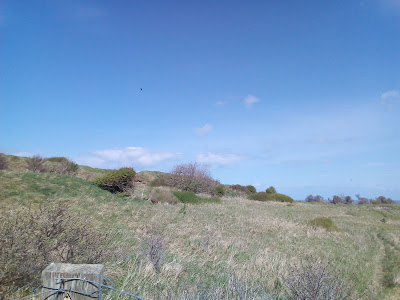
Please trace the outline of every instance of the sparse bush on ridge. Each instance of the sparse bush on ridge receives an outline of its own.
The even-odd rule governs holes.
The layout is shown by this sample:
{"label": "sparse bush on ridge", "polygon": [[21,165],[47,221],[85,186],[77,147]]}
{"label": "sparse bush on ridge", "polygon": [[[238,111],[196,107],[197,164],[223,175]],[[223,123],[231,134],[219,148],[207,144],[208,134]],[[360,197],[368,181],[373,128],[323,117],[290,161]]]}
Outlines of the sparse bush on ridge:
{"label": "sparse bush on ridge", "polygon": [[6,158],[1,152],[0,155],[0,170],[7,170],[8,168],[8,163]]}
{"label": "sparse bush on ridge", "polygon": [[97,185],[103,189],[110,191],[112,193],[121,193],[126,192],[133,189],[134,183],[134,179],[136,172],[131,168],[124,167],[118,170],[112,171],[94,180],[93,183]]}
{"label": "sparse bush on ridge", "polygon": [[43,167],[44,159],[44,158],[39,155],[35,155],[29,158],[27,158],[28,171],[29,170],[33,172],[45,172],[46,170],[44,166]]}
{"label": "sparse bush on ridge", "polygon": [[172,193],[168,188],[157,187],[152,190],[148,200],[153,203],[161,203],[176,204],[178,203],[178,199]]}
{"label": "sparse bush on ridge", "polygon": [[46,161],[55,162],[58,164],[53,164],[52,166],[48,167],[48,172],[52,173],[70,175],[76,175],[79,169],[79,165],[72,161],[64,157],[51,157],[53,158],[48,158],[44,160]]}

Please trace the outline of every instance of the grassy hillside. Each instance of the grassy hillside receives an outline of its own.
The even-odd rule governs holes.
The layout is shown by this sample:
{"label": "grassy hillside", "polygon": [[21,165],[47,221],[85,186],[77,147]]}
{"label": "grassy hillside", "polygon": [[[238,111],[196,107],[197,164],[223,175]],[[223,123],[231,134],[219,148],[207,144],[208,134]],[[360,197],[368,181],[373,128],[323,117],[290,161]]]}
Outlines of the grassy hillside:
{"label": "grassy hillside", "polygon": [[[20,208],[33,209],[48,203],[60,203],[74,214],[75,221],[92,217],[97,231],[115,230],[119,232],[114,241],[119,250],[116,256],[105,261],[107,276],[113,279],[117,287],[141,296],[145,299],[198,299],[199,295],[215,295],[232,292],[232,297],[224,296],[217,299],[251,299],[259,297],[275,299],[288,299],[287,284],[293,270],[300,272],[297,267],[302,260],[310,264],[314,263],[312,257],[320,257],[329,264],[329,272],[349,287],[352,294],[350,299],[398,299],[400,276],[400,211],[398,206],[340,205],[313,203],[282,203],[253,201],[242,198],[223,198],[221,203],[164,205],[152,204],[146,200],[151,189],[148,185],[140,182],[134,197],[117,196],[100,189],[85,179],[63,175],[25,172],[16,167],[14,171],[0,171],[0,207],[3,212],[10,212]],[[319,217],[326,217],[333,221],[336,230],[328,230],[312,222]],[[92,174],[106,172],[82,166],[80,168]],[[148,182],[152,173],[144,173]],[[237,294],[247,293],[246,297]]]}

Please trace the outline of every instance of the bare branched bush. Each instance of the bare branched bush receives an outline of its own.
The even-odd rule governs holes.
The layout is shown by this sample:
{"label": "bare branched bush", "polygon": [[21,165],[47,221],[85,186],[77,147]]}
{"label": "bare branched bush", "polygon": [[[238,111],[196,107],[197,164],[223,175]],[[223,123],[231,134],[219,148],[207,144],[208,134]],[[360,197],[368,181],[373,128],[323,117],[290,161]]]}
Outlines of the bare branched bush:
{"label": "bare branched bush", "polygon": [[311,194],[307,196],[305,200],[307,202],[322,202],[320,203],[324,202],[324,198],[322,196],[318,195],[314,196]]}
{"label": "bare branched bush", "polygon": [[44,158],[39,155],[35,155],[27,159],[28,170],[29,170],[33,172],[44,172],[45,170],[44,165],[43,167],[44,159]]}
{"label": "bare branched bush", "polygon": [[8,162],[5,156],[1,153],[0,154],[0,170],[7,170],[8,168]]}
{"label": "bare branched bush", "polygon": [[53,158],[45,159],[48,161],[58,162],[58,164],[55,164],[50,167],[49,166],[48,172],[52,173],[69,175],[71,176],[76,175],[79,169],[79,165],[72,161],[66,158],[62,157],[61,158],[55,157],[60,160],[58,160],[58,161]]}
{"label": "bare branched bush", "polygon": [[142,255],[147,259],[148,259],[153,266],[156,271],[159,271],[161,267],[164,263],[167,249],[166,242],[162,234],[156,232],[152,232],[142,240]]}
{"label": "bare branched bush", "polygon": [[299,300],[338,300],[347,299],[350,297],[351,289],[350,284],[342,279],[338,273],[333,270],[330,263],[322,259],[315,257],[310,257],[297,264],[290,266],[288,276],[285,280],[290,296]]}
{"label": "bare branched bush", "polygon": [[228,299],[249,300],[270,300],[274,299],[273,295],[267,292],[264,288],[257,286],[242,281],[231,275],[227,283],[222,286],[199,286],[193,291],[185,291],[178,296],[172,297],[169,299],[190,300],[224,300]]}
{"label": "bare branched bush", "polygon": [[38,209],[23,209],[16,211],[5,211],[0,216],[0,298],[11,289],[22,285],[39,275],[46,265],[52,262],[77,263],[96,263],[110,259],[114,251],[111,246],[114,235],[97,230],[89,219],[73,215],[60,203],[48,203]]}
{"label": "bare branched bush", "polygon": [[193,163],[188,163],[176,165],[171,172],[171,176],[167,178],[169,186],[173,186],[186,191],[190,191],[196,193],[214,193],[216,189],[220,184],[220,183],[212,178],[207,166],[195,162]]}

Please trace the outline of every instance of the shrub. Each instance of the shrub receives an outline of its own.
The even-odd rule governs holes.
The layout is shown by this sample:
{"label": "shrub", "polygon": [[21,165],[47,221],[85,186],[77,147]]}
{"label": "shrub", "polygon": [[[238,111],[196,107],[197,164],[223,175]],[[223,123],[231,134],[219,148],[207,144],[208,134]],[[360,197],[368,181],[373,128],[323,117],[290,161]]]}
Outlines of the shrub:
{"label": "shrub", "polygon": [[310,194],[310,195],[307,196],[305,200],[307,202],[324,202],[324,200],[322,196],[318,195],[314,196]]}
{"label": "shrub", "polygon": [[252,194],[256,193],[256,188],[252,185],[247,185],[246,187],[246,191],[248,194]]}
{"label": "shrub", "polygon": [[65,203],[46,203],[46,205],[35,210],[31,209],[26,209],[14,211],[3,211],[0,215],[0,297],[5,295],[14,287],[21,286],[39,275],[42,270],[52,261],[67,263],[96,263],[103,262],[112,257],[115,250],[112,246],[113,235],[100,230],[94,226],[90,219],[80,217],[69,212]]}
{"label": "shrub", "polygon": [[157,178],[156,178],[150,182],[150,186],[154,187],[165,186],[169,186],[168,180],[167,180],[166,176],[161,176]]}
{"label": "shrub", "polygon": [[288,288],[289,296],[292,299],[307,300],[323,300],[330,299],[339,300],[346,299],[350,297],[352,287],[350,283],[342,279],[338,272],[333,269],[330,263],[319,258],[313,257],[309,257],[298,264],[290,265],[288,275],[285,281]]}
{"label": "shrub", "polygon": [[266,192],[259,192],[250,196],[249,198],[253,200],[262,201],[268,201],[287,202],[291,203],[295,201],[290,197],[286,195],[277,193],[270,194]]}
{"label": "shrub", "polygon": [[225,194],[225,189],[223,185],[220,185],[216,188],[215,193],[216,195],[220,197],[224,196]]}
{"label": "shrub", "polygon": [[371,200],[367,198],[363,197],[362,197],[358,194],[356,194],[356,196],[358,200],[358,204],[363,205],[372,203],[371,202]]}
{"label": "shrub", "polygon": [[39,155],[35,155],[27,159],[28,170],[29,170],[33,172],[45,172],[45,169],[43,165],[44,161],[43,157],[42,157]]}
{"label": "shrub", "polygon": [[309,223],[314,229],[318,227],[321,228],[325,229],[328,231],[337,231],[338,229],[335,225],[333,221],[329,218],[325,217],[319,217],[309,221]]}
{"label": "shrub", "polygon": [[148,259],[153,266],[156,271],[159,271],[161,267],[165,260],[166,252],[167,249],[165,240],[162,234],[156,232],[152,232],[142,240],[142,255],[147,259]]}
{"label": "shrub", "polygon": [[246,193],[247,192],[247,188],[246,187],[239,184],[234,184],[236,185],[231,185],[230,187],[233,191]]}
{"label": "shrub", "polygon": [[277,193],[276,192],[276,191],[274,187],[272,186],[270,186],[270,187],[266,189],[266,193],[271,194]]}
{"label": "shrub", "polygon": [[171,176],[166,177],[169,186],[173,186],[185,191],[190,191],[196,193],[207,193],[212,194],[220,183],[212,178],[208,169],[205,165],[200,165],[196,163],[188,163],[176,165],[171,172]]}
{"label": "shrub", "polygon": [[1,153],[0,154],[0,170],[7,170],[8,168],[8,162],[5,156]]}
{"label": "shrub", "polygon": [[64,157],[52,157],[54,158],[50,158],[46,159],[46,161],[57,162],[57,164],[53,165],[52,166],[48,168],[48,171],[52,173],[70,175],[74,175],[78,172],[79,168],[79,165],[72,161]]}
{"label": "shrub", "polygon": [[293,203],[294,201],[291,197],[283,194],[277,193],[273,193],[275,194],[268,194],[267,200],[270,201],[286,202]]}
{"label": "shrub", "polygon": [[269,195],[265,192],[259,192],[254,194],[249,197],[251,200],[262,201],[267,201],[267,196]]}
{"label": "shrub", "polygon": [[343,196],[340,196],[334,195],[332,200],[331,203],[336,204],[343,204],[345,201]]}
{"label": "shrub", "polygon": [[103,189],[110,191],[112,193],[121,193],[125,192],[130,189],[133,189],[134,181],[133,182],[136,172],[131,168],[125,168],[127,167],[112,171],[94,180],[93,183],[97,185]]}
{"label": "shrub", "polygon": [[177,204],[178,202],[178,200],[172,193],[168,188],[154,188],[151,193],[148,200],[153,203],[160,203]]}
{"label": "shrub", "polygon": [[380,196],[375,199],[376,200],[371,201],[372,204],[393,204],[396,202],[391,199],[392,198],[387,198],[383,196]]}
{"label": "shrub", "polygon": [[352,196],[346,196],[344,199],[344,203],[347,204],[353,204],[354,202],[354,200],[350,197]]}

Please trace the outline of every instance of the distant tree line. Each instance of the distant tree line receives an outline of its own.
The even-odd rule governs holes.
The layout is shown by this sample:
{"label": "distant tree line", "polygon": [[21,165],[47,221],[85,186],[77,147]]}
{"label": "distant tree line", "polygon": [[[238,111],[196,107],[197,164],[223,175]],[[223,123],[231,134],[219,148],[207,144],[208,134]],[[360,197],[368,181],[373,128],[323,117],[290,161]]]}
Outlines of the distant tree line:
{"label": "distant tree line", "polygon": [[[314,196],[311,194],[306,197],[305,201],[308,202],[333,203],[331,204],[354,204],[355,202],[350,196],[338,195],[334,195],[331,200],[329,197],[326,201],[322,196],[318,195]],[[383,197],[385,196],[380,196],[374,199],[370,199],[368,198],[362,197],[358,194],[356,194],[357,202],[357,204],[363,205],[364,204],[395,204],[395,200],[394,202],[391,198]]]}

